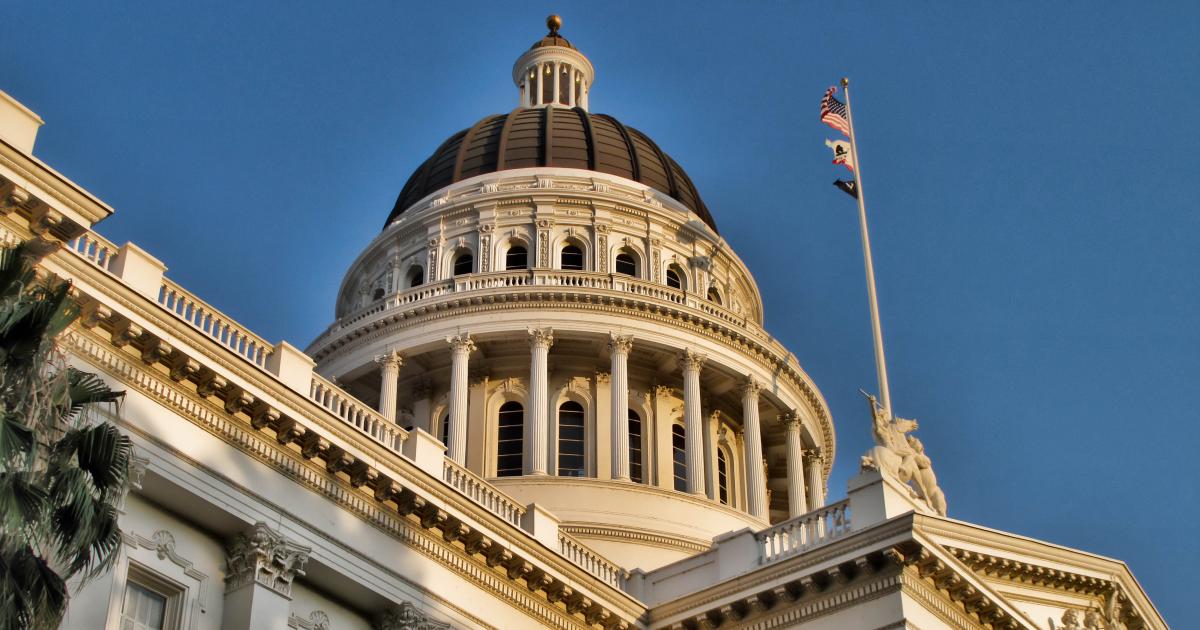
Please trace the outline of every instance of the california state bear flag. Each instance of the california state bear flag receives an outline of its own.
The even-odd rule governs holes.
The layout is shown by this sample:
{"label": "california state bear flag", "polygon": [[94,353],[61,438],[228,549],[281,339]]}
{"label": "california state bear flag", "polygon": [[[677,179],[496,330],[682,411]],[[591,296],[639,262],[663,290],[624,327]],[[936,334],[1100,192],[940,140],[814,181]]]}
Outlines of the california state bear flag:
{"label": "california state bear flag", "polygon": [[852,156],[850,143],[842,140],[830,140],[826,139],[825,145],[833,150],[834,154],[833,164],[841,164],[853,172],[855,168]]}

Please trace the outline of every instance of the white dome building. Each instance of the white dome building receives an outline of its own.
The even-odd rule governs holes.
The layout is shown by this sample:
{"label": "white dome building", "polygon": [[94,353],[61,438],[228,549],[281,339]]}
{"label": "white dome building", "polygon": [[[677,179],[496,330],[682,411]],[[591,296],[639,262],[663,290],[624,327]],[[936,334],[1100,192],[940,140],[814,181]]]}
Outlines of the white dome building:
{"label": "white dome building", "polygon": [[1159,629],[1167,626],[1123,562],[947,518],[922,493],[934,481],[929,460],[902,460],[925,475],[916,487],[897,472],[898,433],[882,440],[894,419],[876,415],[875,467],[850,480],[847,499],[825,504],[825,486],[836,443],[827,405],[793,356],[762,329],[764,306],[751,274],[718,234],[716,224],[684,170],[643,134],[587,107],[596,71],[559,33],[556,19],[550,33],[519,58],[513,70],[519,107],[455,133],[410,177],[382,231],[352,264],[337,296],[336,319],[303,353],[287,341],[268,342],[166,276],[166,266],[132,242],[117,246],[95,229],[114,210],[32,155],[41,118],[0,91],[0,242],[43,240],[41,270],[70,280],[84,313],[59,340],[68,361],[127,393],[115,421],[135,446],[134,486],[120,509],[121,546],[113,570],[83,585],[73,584],[64,629],[202,630],[406,630],[555,628],[565,630],[848,629]]}
{"label": "white dome building", "polygon": [[508,114],[487,117],[448,138],[408,180],[383,230],[350,266],[338,295],[335,322],[306,351],[317,360],[317,370],[407,429],[426,430],[446,445],[450,459],[523,503],[535,502],[562,518],[561,526],[623,566],[651,569],[706,549],[715,535],[745,527],[758,529],[821,506],[834,448],[834,430],[823,398],[791,353],[763,330],[763,303],[751,273],[717,232],[715,223],[684,170],[643,133],[587,109],[593,65],[553,29],[515,62],[513,73],[520,105]]}

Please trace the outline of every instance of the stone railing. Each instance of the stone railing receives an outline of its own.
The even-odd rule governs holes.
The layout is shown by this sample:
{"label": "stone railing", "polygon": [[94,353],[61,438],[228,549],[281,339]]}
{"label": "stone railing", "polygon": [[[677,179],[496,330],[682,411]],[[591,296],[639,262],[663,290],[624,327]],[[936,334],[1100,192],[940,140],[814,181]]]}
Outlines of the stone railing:
{"label": "stone railing", "polygon": [[273,347],[269,342],[239,325],[230,317],[191,294],[169,279],[163,278],[158,300],[159,304],[183,320],[258,367],[263,368]]}
{"label": "stone railing", "polygon": [[67,243],[66,247],[81,257],[103,270],[109,271],[119,249],[116,245],[92,232],[88,232]]}
{"label": "stone railing", "polygon": [[389,421],[381,414],[314,372],[309,397],[313,401],[358,430],[364,433],[394,452],[400,453],[402,444],[407,434],[402,428]]}
{"label": "stone railing", "polygon": [[626,590],[629,575],[627,571],[603,557],[573,537],[564,532],[559,532],[559,552],[570,561],[612,587],[621,590]]}
{"label": "stone railing", "polygon": [[496,488],[482,478],[447,457],[445,457],[443,467],[443,480],[473,501],[514,526],[521,527],[521,519],[526,509],[514,499]]}
{"label": "stone railing", "polygon": [[748,335],[766,343],[774,341],[770,335],[754,321],[714,303],[702,296],[659,284],[619,274],[608,274],[593,272],[537,269],[469,274],[427,284],[381,298],[370,304],[343,316],[325,330],[311,347],[318,348],[340,331],[398,308],[418,306],[425,301],[465,292],[507,290],[529,287],[566,287],[629,294],[650,300],[664,302],[698,311],[705,316],[739,328]]}
{"label": "stone railing", "polygon": [[851,531],[849,500],[844,500],[817,509],[777,524],[755,534],[760,553],[760,563],[765,564],[784,559],[804,552],[846,535]]}

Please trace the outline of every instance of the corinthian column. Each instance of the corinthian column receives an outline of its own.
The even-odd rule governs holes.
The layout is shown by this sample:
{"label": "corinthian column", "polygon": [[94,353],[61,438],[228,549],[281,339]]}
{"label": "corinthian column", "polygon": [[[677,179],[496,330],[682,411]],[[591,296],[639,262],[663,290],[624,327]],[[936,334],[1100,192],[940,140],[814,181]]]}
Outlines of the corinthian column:
{"label": "corinthian column", "polygon": [[747,487],[747,506],[749,514],[758,518],[766,518],[766,491],[765,478],[762,465],[763,460],[759,411],[759,395],[762,385],[751,376],[745,382],[742,389],[743,420],[745,443],[745,460]]}
{"label": "corinthian column", "polygon": [[630,480],[628,392],[627,359],[632,346],[632,336],[621,336],[613,334],[610,338],[609,348],[611,356],[611,424],[612,446],[611,451],[612,470],[611,475],[613,479]]}
{"label": "corinthian column", "polygon": [[537,329],[530,328],[528,332],[531,351],[530,394],[530,409],[525,446],[528,457],[526,475],[548,475],[548,373],[548,351],[553,342],[553,332],[551,328]]}
{"label": "corinthian column", "polygon": [[693,494],[700,494],[704,493],[703,441],[699,376],[701,367],[706,359],[706,355],[685,349],[680,358],[684,380],[685,457],[687,473],[686,491]]}
{"label": "corinthian column", "polygon": [[381,383],[379,405],[378,411],[389,421],[394,422],[396,413],[398,380],[400,369],[403,364],[403,357],[397,352],[392,351],[378,357],[374,360],[381,365]]}
{"label": "corinthian column", "polygon": [[448,337],[447,341],[452,347],[451,384],[449,403],[449,434],[447,442],[448,454],[452,460],[460,464],[465,464],[468,396],[468,363],[469,355],[476,347],[469,334]]}
{"label": "corinthian column", "polygon": [[786,433],[785,437],[786,447],[789,506],[789,518],[798,516],[808,511],[807,499],[805,489],[803,454],[801,439],[801,421],[799,415],[793,411],[783,415],[781,419],[785,427]]}
{"label": "corinthian column", "polygon": [[808,475],[808,504],[810,510],[816,509],[822,507],[824,503],[824,486],[822,476],[823,465],[819,450],[808,450],[809,456],[807,469]]}
{"label": "corinthian column", "polygon": [[281,628],[287,626],[293,581],[304,574],[304,567],[308,560],[311,549],[289,540],[263,522],[258,522],[248,530],[237,535],[227,549],[227,569],[221,627],[234,630],[251,630],[259,628]]}

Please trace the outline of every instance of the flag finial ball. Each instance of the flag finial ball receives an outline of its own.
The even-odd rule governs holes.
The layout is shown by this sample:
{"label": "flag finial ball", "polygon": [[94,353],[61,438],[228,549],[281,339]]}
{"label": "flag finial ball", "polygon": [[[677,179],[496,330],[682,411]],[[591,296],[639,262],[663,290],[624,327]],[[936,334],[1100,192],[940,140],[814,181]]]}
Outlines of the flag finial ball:
{"label": "flag finial ball", "polygon": [[843,78],[842,77],[841,82],[842,87],[847,87],[849,83],[849,82],[848,78]]}
{"label": "flag finial ball", "polygon": [[550,34],[557,34],[562,25],[562,18],[556,14],[549,15],[546,20],[546,24],[550,31]]}

